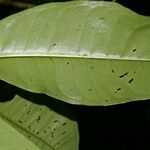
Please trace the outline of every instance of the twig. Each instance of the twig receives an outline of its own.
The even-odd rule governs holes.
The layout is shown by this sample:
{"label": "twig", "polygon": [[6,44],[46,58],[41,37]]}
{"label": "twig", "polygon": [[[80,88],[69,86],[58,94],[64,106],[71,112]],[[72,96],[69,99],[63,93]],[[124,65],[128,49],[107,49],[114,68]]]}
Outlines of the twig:
{"label": "twig", "polygon": [[11,6],[23,9],[25,9],[30,8],[35,6],[32,4],[25,3],[16,1],[6,0],[0,0],[0,4],[8,5]]}

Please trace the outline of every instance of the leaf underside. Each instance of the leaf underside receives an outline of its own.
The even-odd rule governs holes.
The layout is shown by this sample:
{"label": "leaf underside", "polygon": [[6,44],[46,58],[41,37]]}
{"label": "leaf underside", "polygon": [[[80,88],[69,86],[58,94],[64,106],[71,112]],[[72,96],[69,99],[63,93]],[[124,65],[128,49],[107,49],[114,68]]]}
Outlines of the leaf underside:
{"label": "leaf underside", "polygon": [[[5,150],[78,150],[79,135],[78,134],[77,123],[71,119],[67,117],[63,116],[64,112],[71,116],[72,116],[69,110],[66,105],[58,104],[56,103],[52,103],[52,99],[48,98],[49,102],[47,106],[37,104],[37,102],[42,102],[47,101],[47,96],[35,96],[34,97],[32,93],[32,99],[30,95],[30,97],[34,102],[29,101],[24,98],[17,96],[11,101],[3,103],[0,103],[0,149]],[[62,110],[62,113],[60,114],[54,111],[56,109]]]}
{"label": "leaf underside", "polygon": [[72,104],[95,105],[109,105],[122,103],[134,100],[146,99],[150,98],[150,77],[149,79],[150,69],[150,17],[141,16],[116,3],[110,2],[88,2],[76,2],[54,3],[47,4],[36,7],[17,14],[0,21],[0,79],[24,89],[38,93],[44,93],[50,96]]}

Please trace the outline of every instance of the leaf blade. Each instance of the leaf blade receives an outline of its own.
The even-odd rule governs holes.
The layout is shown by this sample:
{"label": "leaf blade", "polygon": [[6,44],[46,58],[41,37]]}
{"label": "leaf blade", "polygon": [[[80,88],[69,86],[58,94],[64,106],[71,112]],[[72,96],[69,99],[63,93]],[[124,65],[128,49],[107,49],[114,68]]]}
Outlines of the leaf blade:
{"label": "leaf blade", "polygon": [[[60,150],[58,149],[67,150],[72,149],[77,150],[78,148],[78,131],[76,122],[64,116],[64,112],[71,116],[71,114],[69,110],[66,105],[60,104],[58,106],[57,102],[49,103],[49,108],[43,104],[37,104],[34,102],[35,98],[37,103],[38,102],[45,101],[45,96],[36,95],[32,94],[33,95],[29,96],[33,101],[29,101],[19,96],[16,96],[12,101],[0,104],[0,117],[5,123],[5,124],[10,127],[8,129],[13,131],[13,135],[15,136],[13,142],[17,144],[15,149],[19,149],[20,145],[22,149],[25,144],[27,148],[32,149],[36,149],[53,150],[55,149]],[[8,133],[5,129],[6,135],[8,134],[4,140],[0,140],[1,146],[5,147],[6,150],[12,149],[14,145],[10,144],[6,144],[12,137],[9,132]],[[57,109],[61,109],[59,108],[63,108],[62,113],[60,114],[56,111],[54,110]],[[2,127],[0,132],[4,132]],[[19,145],[17,141],[22,141]],[[18,140],[18,136],[20,136],[20,140]],[[26,93],[25,91],[25,95],[30,95]],[[4,138],[2,133],[1,135],[3,138]],[[22,145],[21,143],[25,143]]]}
{"label": "leaf blade", "polygon": [[[30,91],[40,93],[44,93],[48,95],[67,102],[75,104],[92,105],[110,105],[141,99],[148,99],[150,96],[149,89],[150,91],[150,80],[148,76],[150,63],[149,39],[150,31],[150,21],[149,17],[141,16],[115,3],[101,2],[69,2],[60,4],[54,3],[36,7],[2,21],[0,25],[2,26],[0,32],[2,36],[0,38],[3,44],[0,45],[1,48],[0,69],[1,67],[0,78],[10,83]],[[119,77],[128,72],[127,76]],[[8,27],[2,27],[7,24]],[[6,34],[2,32],[6,30]]]}

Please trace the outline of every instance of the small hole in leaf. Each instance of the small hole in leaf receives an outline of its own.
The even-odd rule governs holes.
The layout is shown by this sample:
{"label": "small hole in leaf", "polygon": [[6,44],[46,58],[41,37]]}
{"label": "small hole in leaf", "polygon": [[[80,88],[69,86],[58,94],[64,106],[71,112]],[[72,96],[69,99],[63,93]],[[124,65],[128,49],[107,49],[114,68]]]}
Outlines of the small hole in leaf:
{"label": "small hole in leaf", "polygon": [[115,73],[113,69],[112,72],[113,73]]}
{"label": "small hole in leaf", "polygon": [[52,47],[55,46],[56,46],[56,44],[55,42],[52,46]]}
{"label": "small hole in leaf", "polygon": [[68,123],[64,123],[62,125],[64,126]]}
{"label": "small hole in leaf", "polygon": [[44,130],[44,133],[46,133],[46,130]]}
{"label": "small hole in leaf", "polygon": [[67,133],[65,131],[61,133],[62,135]]}
{"label": "small hole in leaf", "polygon": [[41,116],[38,116],[37,120],[38,124],[41,119]]}
{"label": "small hole in leaf", "polygon": [[121,89],[122,88],[118,88],[117,91],[120,91]]}
{"label": "small hole in leaf", "polygon": [[27,115],[30,113],[30,109],[26,114]]}
{"label": "small hole in leaf", "polygon": [[17,121],[22,124],[22,121],[20,120]]}
{"label": "small hole in leaf", "polygon": [[135,52],[138,50],[136,49],[131,50],[134,52]]}
{"label": "small hole in leaf", "polygon": [[133,82],[134,78],[133,78],[128,81],[129,84]]}
{"label": "small hole in leaf", "polygon": [[122,78],[128,75],[128,72],[125,73],[119,76],[119,78]]}

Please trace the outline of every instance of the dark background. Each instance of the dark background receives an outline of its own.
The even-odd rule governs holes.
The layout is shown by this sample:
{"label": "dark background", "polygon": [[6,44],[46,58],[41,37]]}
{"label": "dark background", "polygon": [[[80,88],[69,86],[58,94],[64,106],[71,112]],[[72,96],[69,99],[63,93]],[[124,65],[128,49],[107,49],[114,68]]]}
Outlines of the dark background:
{"label": "dark background", "polygon": [[[75,114],[79,125],[80,137],[80,150],[138,150],[150,150],[150,101],[140,101],[136,102],[132,102],[113,106],[105,107],[99,106],[101,107],[87,106],[77,106],[69,105]],[[117,2],[135,11],[140,14],[150,16],[150,6],[148,3],[149,0],[117,0]],[[11,3],[0,2],[0,19],[25,9],[25,8],[16,6]],[[20,1],[28,4],[32,4],[36,5],[41,4],[47,2],[52,2],[49,0],[20,0]]]}

